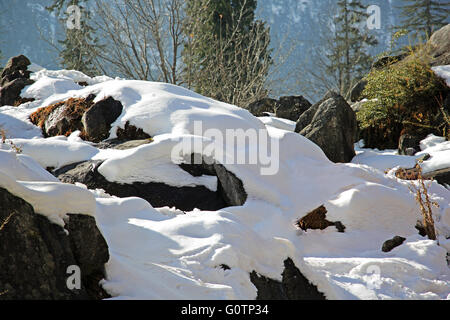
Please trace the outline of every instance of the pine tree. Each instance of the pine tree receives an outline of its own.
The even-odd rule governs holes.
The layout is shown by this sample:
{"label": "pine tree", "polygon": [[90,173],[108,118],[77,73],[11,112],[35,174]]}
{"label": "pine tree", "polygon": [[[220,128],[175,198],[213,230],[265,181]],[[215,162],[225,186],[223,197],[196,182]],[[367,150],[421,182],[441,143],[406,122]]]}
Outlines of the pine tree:
{"label": "pine tree", "polygon": [[402,0],[405,4],[401,7],[398,7],[402,10],[401,15],[403,19],[400,26],[395,29],[403,29],[411,32],[415,36],[419,35],[428,37],[432,35],[432,33],[450,22],[449,20],[450,12],[450,1],[440,0]]}
{"label": "pine tree", "polygon": [[256,0],[190,0],[187,5],[186,11],[187,21],[185,30],[188,40],[183,53],[183,59],[186,66],[184,74],[184,82],[199,93],[223,101],[245,107],[250,102],[268,94],[264,87],[271,61],[269,45],[270,41],[269,29],[264,22],[255,19]]}
{"label": "pine tree", "polygon": [[66,5],[67,8],[72,5],[77,6],[80,10],[81,15],[79,27],[75,25],[72,29],[66,26],[68,17],[69,19],[69,15],[66,11],[60,20],[66,25],[65,32],[65,39],[60,41],[61,49],[59,53],[59,57],[61,61],[61,65],[67,69],[71,69],[80,71],[88,75],[92,76],[99,72],[96,61],[98,55],[97,53],[101,48],[99,41],[95,36],[95,29],[89,24],[90,16],[89,10],[87,10],[87,2],[90,0],[54,0],[54,3],[46,9],[52,12],[56,12],[59,16]]}
{"label": "pine tree", "polygon": [[330,51],[327,56],[329,61],[327,68],[328,72],[334,76],[337,81],[336,85],[341,95],[348,98],[352,88],[366,73],[370,69],[373,59],[368,52],[369,47],[377,45],[378,41],[366,31],[365,26],[368,16],[366,9],[360,1],[356,0],[340,0],[337,2],[338,12],[334,19],[334,29],[332,37],[329,40]]}

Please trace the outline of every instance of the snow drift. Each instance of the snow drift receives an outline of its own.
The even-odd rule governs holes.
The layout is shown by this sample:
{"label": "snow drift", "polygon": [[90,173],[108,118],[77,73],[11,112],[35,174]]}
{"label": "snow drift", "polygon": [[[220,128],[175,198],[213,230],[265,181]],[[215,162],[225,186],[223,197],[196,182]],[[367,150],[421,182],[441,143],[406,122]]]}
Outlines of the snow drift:
{"label": "snow drift", "polygon": [[[5,143],[0,151],[0,186],[30,202],[38,212],[57,222],[61,219],[60,213],[74,211],[93,215],[109,246],[111,258],[106,267],[107,277],[101,285],[116,299],[255,299],[257,292],[248,275],[253,271],[276,280],[281,280],[284,259],[290,257],[305,276],[329,299],[450,299],[450,271],[446,258],[450,248],[450,191],[433,181],[429,189],[431,199],[440,205],[434,212],[439,241],[431,241],[418,235],[414,225],[421,219],[420,210],[408,188],[409,182],[399,180],[392,174],[384,175],[384,168],[397,163],[395,158],[381,159],[359,156],[360,161],[350,164],[335,164],[330,162],[319,147],[300,135],[292,132],[290,122],[273,119],[258,119],[245,110],[201,96],[183,88],[167,84],[106,78],[89,79],[73,71],[48,71],[44,69],[32,75],[37,82],[23,90],[22,97],[37,99],[16,107],[0,107],[0,125],[6,129],[8,138],[24,150],[22,155],[15,155]],[[159,181],[173,186],[204,185],[214,191],[216,180],[206,177],[191,177],[173,162],[170,154],[175,142],[186,137],[200,140],[202,144],[211,142],[211,137],[195,135],[194,124],[201,121],[204,130],[213,129],[225,134],[227,129],[262,130],[272,145],[278,145],[279,170],[274,175],[261,175],[261,163],[246,164],[222,163],[225,167],[243,181],[248,198],[244,205],[211,212],[196,210],[185,214],[174,208],[154,208],[143,199],[113,197],[100,190],[87,190],[81,186],[66,185],[58,182],[41,167],[59,167],[68,163],[92,159],[106,160],[98,170],[110,181]],[[99,150],[93,144],[82,141],[76,136],[45,139],[26,117],[39,108],[73,97],[87,97],[92,92],[98,100],[110,96],[122,103],[125,108],[110,130],[110,139],[128,122],[152,136],[155,142],[127,150]],[[327,219],[341,222],[347,227],[343,234],[334,229],[298,231],[294,221],[323,204],[328,210]],[[383,242],[397,235],[406,238],[405,243],[387,254],[381,251]],[[249,154],[254,146],[224,151],[226,157],[232,152],[243,155]],[[82,88],[73,81],[82,79],[90,85]],[[179,156],[189,155],[197,150],[193,147]],[[224,263],[231,268],[226,270],[220,267]],[[400,161],[415,162],[411,157]]]}

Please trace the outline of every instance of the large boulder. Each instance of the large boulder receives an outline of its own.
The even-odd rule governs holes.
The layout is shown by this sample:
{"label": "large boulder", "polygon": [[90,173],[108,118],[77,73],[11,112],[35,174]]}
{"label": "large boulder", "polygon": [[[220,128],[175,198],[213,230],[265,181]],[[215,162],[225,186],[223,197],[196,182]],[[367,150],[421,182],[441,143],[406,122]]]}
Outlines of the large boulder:
{"label": "large boulder", "polygon": [[204,157],[199,154],[193,154],[184,161],[186,162],[179,165],[182,169],[194,176],[201,176],[203,175],[216,176],[218,180],[218,189],[217,191],[221,197],[228,206],[240,206],[244,204],[247,198],[247,194],[244,188],[242,181],[231,172],[226,169],[223,165],[209,158]]}
{"label": "large boulder", "polygon": [[257,289],[257,300],[326,300],[325,296],[319,291],[317,287],[308,280],[295,265],[291,258],[289,258],[284,261],[284,266],[285,268],[282,274],[282,282],[274,280],[261,275],[253,271],[250,275],[251,282],[254,284]]}
{"label": "large boulder", "polygon": [[[22,199],[11,194],[8,190],[0,188],[0,293],[0,299],[14,300],[21,299],[102,299],[110,296],[99,286],[99,281],[105,277],[104,265],[109,259],[108,247],[96,224],[94,217],[78,214],[70,214],[64,228],[51,222],[45,217],[35,213],[33,207]],[[69,289],[67,284],[72,273],[69,266],[76,266],[80,267],[81,289]]]}
{"label": "large boulder", "polygon": [[[131,184],[123,184],[109,181],[96,170],[101,165],[102,161],[87,161],[81,163],[68,165],[52,173],[62,182],[71,183],[81,182],[91,189],[99,188],[104,190],[108,193],[120,197],[139,197],[145,199],[154,207],[173,207],[185,211],[190,211],[196,208],[203,210],[208,210],[215,211],[226,207],[243,205],[247,199],[247,195],[240,180],[230,172],[216,164],[215,167],[220,174],[210,172],[210,175],[216,175],[218,178],[218,188],[216,192],[210,190],[203,186],[193,186],[177,187],[158,182],[135,182]],[[197,172],[203,172],[204,168],[200,165],[188,165],[181,168],[195,176]],[[191,172],[192,166],[198,166],[198,168]]]}
{"label": "large boulder", "polygon": [[0,76],[1,77],[0,86],[4,86],[4,84],[18,78],[29,78],[31,72],[26,69],[31,63],[27,57],[23,55],[21,55],[10,58],[4,68]]}
{"label": "large boulder", "polygon": [[329,159],[334,162],[350,162],[355,155],[354,147],[354,143],[356,139],[357,125],[356,114],[348,104],[343,97],[333,92],[328,92],[325,97],[301,115],[297,122],[296,131],[318,145],[324,152]]}
{"label": "large boulder", "polygon": [[121,115],[123,108],[122,104],[118,101],[113,99],[111,96],[96,103],[85,112],[82,117],[82,122],[86,136],[91,141],[101,141],[109,137],[109,131],[111,128],[111,124]]}
{"label": "large boulder", "polygon": [[26,86],[31,85],[34,81],[30,79],[30,73],[27,69],[27,66],[31,64],[28,58],[22,55],[18,55],[20,56],[13,57],[8,61],[1,74],[0,85],[0,106],[9,105],[16,105],[17,101],[21,101],[20,93]]}
{"label": "large boulder", "polygon": [[312,104],[308,100],[302,96],[288,96],[286,97],[280,97],[276,105],[276,111],[275,113],[277,117],[282,118],[288,119],[293,121],[297,121],[301,114],[310,108]]}
{"label": "large boulder", "polygon": [[277,100],[270,98],[263,98],[248,105],[247,109],[256,117],[260,117],[264,116],[268,114],[275,114],[276,110],[275,105],[276,107]]}
{"label": "large boulder", "polygon": [[81,137],[85,140],[93,142],[99,142],[109,137],[111,125],[122,113],[123,107],[120,101],[114,100],[111,96],[94,103],[95,95],[91,94],[84,98],[73,98],[45,107],[39,109],[30,116],[30,121],[42,129],[44,136],[49,137],[49,136],[68,135],[77,130],[81,131]]}
{"label": "large boulder", "polygon": [[431,58],[431,65],[433,66],[446,65],[450,65],[450,24],[448,24],[442,28],[434,33],[429,40],[427,44],[427,52]]}
{"label": "large boulder", "polygon": [[302,96],[286,96],[278,98],[279,100],[268,98],[263,99],[250,104],[248,108],[251,113],[258,117],[263,116],[267,114],[273,114],[277,117],[287,119],[294,121],[298,119],[300,115],[311,107],[311,103],[307,99]]}

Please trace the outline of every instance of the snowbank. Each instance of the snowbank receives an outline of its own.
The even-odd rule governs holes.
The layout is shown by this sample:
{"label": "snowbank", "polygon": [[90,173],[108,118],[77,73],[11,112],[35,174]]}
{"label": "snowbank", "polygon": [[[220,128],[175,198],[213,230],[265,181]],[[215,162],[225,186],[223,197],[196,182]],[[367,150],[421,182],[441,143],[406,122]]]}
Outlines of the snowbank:
{"label": "snowbank", "polygon": [[294,132],[296,127],[296,122],[291,120],[274,117],[258,117],[258,119],[262,121],[266,126],[271,126],[280,129],[288,131]]}
{"label": "snowbank", "polygon": [[58,182],[35,163],[31,158],[20,155],[16,157],[15,152],[0,150],[0,186],[16,196],[23,199],[32,205],[36,213],[46,216],[51,221],[59,225],[64,226],[64,219],[68,213],[74,213],[91,215],[95,215],[95,199],[91,192],[84,188],[77,186]]}
{"label": "snowbank", "polygon": [[[418,236],[414,226],[420,215],[420,210],[408,188],[408,184],[382,172],[389,167],[416,162],[414,158],[361,149],[353,164],[332,164],[317,145],[290,130],[293,124],[273,119],[263,122],[245,110],[201,96],[185,89],[167,84],[116,79],[81,87],[73,81],[81,79],[78,73],[60,71],[35,75],[37,82],[24,90],[25,96],[38,99],[12,110],[0,108],[0,117],[5,114],[25,122],[24,116],[41,107],[73,97],[85,97],[91,93],[97,94],[97,100],[110,96],[124,104],[124,111],[113,125],[109,138],[114,138],[118,127],[123,127],[127,121],[154,137],[153,143],[128,150],[99,150],[74,138],[69,138],[31,139],[32,134],[21,136],[19,125],[13,124],[9,133],[15,143],[22,144],[24,151],[44,166],[61,166],[71,160],[106,159],[98,171],[116,182],[155,181],[176,185],[203,184],[214,190],[218,181],[204,177],[192,177],[178,168],[171,153],[178,142],[186,138],[198,141],[201,148],[211,142],[211,136],[205,133],[209,128],[224,135],[229,129],[255,130],[261,133],[256,145],[266,139],[273,152],[275,174],[262,175],[263,162],[239,164],[232,161],[222,163],[242,181],[249,196],[245,205],[212,212],[194,211],[186,214],[167,208],[156,209],[140,198],[114,198],[99,190],[88,191],[82,188],[51,181],[36,164],[26,166],[30,181],[18,175],[19,169],[9,172],[14,165],[27,165],[20,155],[15,159],[23,164],[0,164],[1,183],[27,199],[43,213],[60,222],[64,212],[78,212],[95,214],[99,228],[107,240],[111,257],[106,267],[107,278],[103,283],[104,288],[117,299],[255,299],[257,290],[250,281],[249,273],[253,271],[280,281],[285,258],[291,257],[304,274],[330,299],[447,299],[450,286],[450,274],[445,255],[450,249]],[[432,200],[441,205],[434,213],[440,243],[445,245],[450,234],[450,191],[433,182],[429,190]],[[326,205],[328,221],[342,221],[346,228],[345,233],[339,233],[332,227],[322,231],[298,231],[294,222],[321,205]],[[407,243],[387,254],[381,252],[382,243],[396,235],[407,237]],[[224,160],[231,159],[233,154],[247,155],[256,149],[254,145],[224,149]],[[198,150],[192,145],[176,154],[181,157]],[[220,264],[225,264],[232,269],[222,270]],[[201,123],[202,131],[197,130],[196,124]]]}
{"label": "snowbank", "polygon": [[450,88],[450,65],[446,65],[444,66],[440,66],[432,67],[432,69],[436,75],[442,78],[446,81],[446,83]]}

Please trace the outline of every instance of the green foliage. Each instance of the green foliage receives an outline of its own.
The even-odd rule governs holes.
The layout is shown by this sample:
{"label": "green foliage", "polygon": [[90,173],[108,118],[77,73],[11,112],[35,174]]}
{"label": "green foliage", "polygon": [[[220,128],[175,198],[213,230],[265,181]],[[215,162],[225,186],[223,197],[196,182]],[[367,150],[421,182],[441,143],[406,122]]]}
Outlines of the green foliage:
{"label": "green foliage", "polygon": [[370,69],[373,59],[368,52],[369,47],[377,45],[379,42],[364,29],[364,23],[368,17],[365,6],[359,1],[341,0],[337,1],[338,9],[338,13],[334,19],[335,29],[333,38],[331,40],[331,53],[327,55],[330,62],[327,68],[328,72],[334,75],[338,82],[337,86],[341,95],[348,98],[351,89],[364,75]]}
{"label": "green foliage", "polygon": [[401,0],[405,3],[401,8],[401,15],[403,18],[401,26],[397,29],[405,29],[412,33],[413,36],[423,36],[430,37],[432,33],[445,25],[449,23],[450,9],[450,1],[440,0],[437,1],[433,0]]}
{"label": "green foliage", "polygon": [[[418,57],[413,52],[409,57],[398,63],[388,65],[382,69],[373,69],[366,78],[368,82],[362,95],[369,99],[357,113],[357,118],[361,129],[377,128],[381,130],[389,129],[395,131],[393,127],[397,129],[395,135],[399,135],[401,130],[417,133],[423,131],[445,134],[446,125],[439,107],[449,90],[444,81],[435,75],[427,62],[426,57]],[[394,142],[398,141],[398,136],[395,136]]]}
{"label": "green foliage", "polygon": [[[62,66],[67,69],[71,69],[80,71],[90,76],[94,75],[98,72],[96,60],[98,55],[98,51],[103,47],[99,44],[99,40],[95,36],[95,29],[89,24],[90,18],[90,14],[86,7],[89,0],[54,0],[54,2],[47,10],[60,14],[64,8],[65,5],[69,6],[74,5],[79,7],[81,13],[80,28],[65,28],[65,39],[57,42],[59,42],[61,46],[59,54]],[[65,26],[69,15],[66,11],[60,20]]]}
{"label": "green foliage", "polygon": [[254,12],[257,4],[257,0],[193,0],[188,2],[186,12],[187,19],[185,30],[188,40],[183,52],[183,61],[186,66],[183,78],[188,87],[193,89],[200,93],[226,102],[244,106],[250,101],[258,99],[266,94],[264,86],[271,62],[269,45],[270,41],[269,29],[264,22],[255,20]]}

